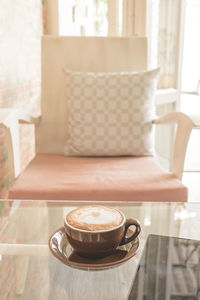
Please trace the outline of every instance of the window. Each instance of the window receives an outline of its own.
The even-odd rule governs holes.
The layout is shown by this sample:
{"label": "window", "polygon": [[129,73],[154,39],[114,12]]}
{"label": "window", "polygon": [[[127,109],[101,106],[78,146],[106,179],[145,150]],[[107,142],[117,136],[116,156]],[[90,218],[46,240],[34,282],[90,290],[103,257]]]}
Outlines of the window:
{"label": "window", "polygon": [[148,34],[150,41],[150,58],[151,66],[159,65],[160,69],[159,88],[162,89],[173,88],[177,88],[177,72],[179,61],[178,57],[179,55],[179,41],[180,17],[181,5],[180,0],[151,0],[151,6],[148,26],[150,29]]}
{"label": "window", "polygon": [[200,0],[187,0],[186,5],[185,29],[184,36],[184,42],[183,61],[182,84],[182,90],[184,91],[200,93],[200,85],[199,87],[200,81],[200,39],[199,35],[200,21]]}
{"label": "window", "polygon": [[122,29],[122,0],[63,0],[59,0],[59,35],[75,35],[98,36],[117,35],[121,35]]}

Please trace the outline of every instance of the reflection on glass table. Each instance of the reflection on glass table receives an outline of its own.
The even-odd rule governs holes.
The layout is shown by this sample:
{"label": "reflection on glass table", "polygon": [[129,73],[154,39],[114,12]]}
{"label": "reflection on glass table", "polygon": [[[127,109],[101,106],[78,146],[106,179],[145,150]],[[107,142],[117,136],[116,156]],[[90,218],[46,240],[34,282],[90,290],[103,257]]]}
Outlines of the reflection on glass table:
{"label": "reflection on glass table", "polygon": [[[140,221],[142,229],[140,236],[140,247],[138,253],[122,264],[114,268],[99,271],[87,269],[87,271],[73,268],[64,264],[50,253],[48,242],[51,235],[59,228],[63,226],[64,216],[71,210],[79,205],[100,204],[96,202],[60,201],[17,201],[0,200],[0,300],[9,299],[27,300],[39,299],[43,300],[66,299],[74,300],[79,299],[85,300],[92,299],[105,300],[107,299],[124,300],[128,298],[129,293],[148,235],[151,234],[172,236],[200,240],[200,204],[196,203],[149,203],[101,202],[102,205],[107,205],[121,210],[127,218],[136,218]],[[180,265],[183,262],[179,260]]]}
{"label": "reflection on glass table", "polygon": [[149,235],[138,269],[136,277],[134,278],[132,287],[130,292],[129,299],[137,300],[142,299],[155,300],[153,299],[166,300],[170,299],[173,300],[180,299],[189,300],[193,299],[196,300],[200,299],[200,241],[170,237],[155,235]]}

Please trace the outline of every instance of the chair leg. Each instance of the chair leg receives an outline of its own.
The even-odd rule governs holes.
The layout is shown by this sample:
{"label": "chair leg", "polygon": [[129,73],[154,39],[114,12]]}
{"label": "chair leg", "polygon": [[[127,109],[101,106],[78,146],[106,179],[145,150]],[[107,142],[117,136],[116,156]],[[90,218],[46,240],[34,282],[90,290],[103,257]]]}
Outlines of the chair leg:
{"label": "chair leg", "polygon": [[19,295],[23,294],[25,286],[27,275],[29,265],[29,261],[30,261],[28,256],[18,256],[17,255],[15,264],[16,270],[16,294]]}
{"label": "chair leg", "polygon": [[48,207],[48,225],[49,235],[53,234],[58,228],[63,226],[64,222],[64,218],[63,207]]}

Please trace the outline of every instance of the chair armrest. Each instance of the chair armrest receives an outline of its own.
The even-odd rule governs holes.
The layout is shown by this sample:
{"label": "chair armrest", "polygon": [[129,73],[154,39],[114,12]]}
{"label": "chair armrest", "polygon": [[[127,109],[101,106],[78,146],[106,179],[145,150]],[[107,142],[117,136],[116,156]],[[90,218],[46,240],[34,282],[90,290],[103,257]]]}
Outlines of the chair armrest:
{"label": "chair armrest", "polygon": [[183,171],[186,151],[190,135],[193,128],[200,129],[200,118],[196,116],[189,116],[181,112],[173,112],[168,114],[161,117],[155,118],[153,121],[154,124],[163,124],[173,122],[177,123],[177,127],[173,153],[171,169],[172,173],[175,174],[181,181]]}
{"label": "chair armrest", "polygon": [[41,117],[37,116],[32,116],[28,113],[22,110],[17,109],[13,109],[1,108],[0,111],[0,128],[4,129],[5,134],[6,148],[7,148],[8,158],[9,172],[10,170],[11,177],[10,181],[12,182],[14,178],[18,176],[20,172],[20,160],[19,139],[19,124],[35,124],[39,123]]}
{"label": "chair armrest", "polygon": [[200,129],[200,116],[198,115],[191,115],[188,117],[190,117],[194,125],[194,127],[192,128],[196,129]]}
{"label": "chair armrest", "polygon": [[155,117],[155,119],[153,121],[154,124],[163,124],[173,122],[192,122],[193,129],[194,128],[200,128],[200,119],[199,115],[190,115],[190,116],[185,114],[181,112],[172,112],[170,113],[160,117]]}
{"label": "chair armrest", "polygon": [[9,127],[13,120],[17,120],[20,124],[38,124],[40,121],[41,116],[34,116],[25,111],[17,109],[11,109],[4,108],[0,109],[0,123],[2,123],[7,127]]}

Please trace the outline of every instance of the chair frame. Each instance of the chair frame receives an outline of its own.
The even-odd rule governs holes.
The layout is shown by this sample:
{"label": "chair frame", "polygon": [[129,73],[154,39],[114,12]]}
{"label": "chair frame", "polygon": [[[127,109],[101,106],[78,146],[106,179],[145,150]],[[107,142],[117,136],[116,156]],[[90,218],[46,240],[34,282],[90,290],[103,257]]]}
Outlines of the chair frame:
{"label": "chair frame", "polygon": [[[34,124],[36,136],[36,153],[51,153],[62,154],[63,146],[67,137],[66,128],[66,124],[67,114],[62,106],[65,102],[65,83],[63,77],[63,68],[67,67],[72,70],[100,72],[117,71],[138,71],[147,69],[147,39],[135,37],[128,38],[110,37],[59,37],[47,36],[42,38],[42,89],[41,116],[33,117],[29,113],[16,109],[8,109],[4,108],[0,109],[0,126],[5,132],[9,158],[8,161],[11,179],[11,183],[20,174],[19,135],[19,124]],[[171,171],[175,176],[181,180],[182,176],[187,146],[190,135],[193,128],[200,129],[200,117],[196,116],[188,116],[180,112],[173,112],[161,117],[156,118],[151,121],[155,124],[176,123],[177,127],[171,166]],[[87,53],[87,62],[85,58],[84,53]],[[101,57],[98,61],[96,58],[99,55]],[[85,47],[84,51],[79,50]],[[122,49],[124,55],[122,56]],[[55,117],[55,111],[57,112]],[[101,46],[103,47],[103,52]]]}
{"label": "chair frame", "polygon": [[[40,123],[41,117],[34,117],[26,112],[20,110],[10,109],[0,109],[0,128],[5,130],[5,138],[7,142],[8,151],[10,176],[11,182],[20,174],[20,168],[19,145],[19,124],[31,124],[36,126]],[[189,139],[192,129],[200,129],[200,120],[199,116],[187,116],[186,114],[179,112],[173,112],[164,116],[153,119],[152,123],[157,125],[171,123],[177,124],[176,136],[175,138],[173,155],[172,160],[171,171],[175,176],[181,180],[183,172],[186,151]]]}

